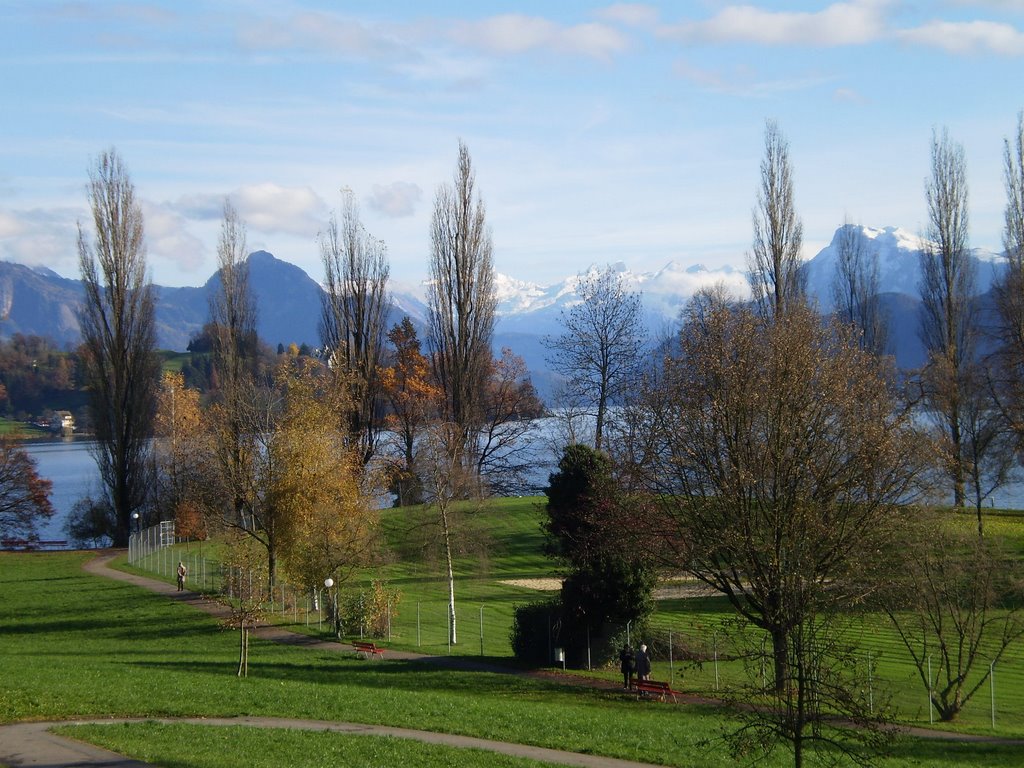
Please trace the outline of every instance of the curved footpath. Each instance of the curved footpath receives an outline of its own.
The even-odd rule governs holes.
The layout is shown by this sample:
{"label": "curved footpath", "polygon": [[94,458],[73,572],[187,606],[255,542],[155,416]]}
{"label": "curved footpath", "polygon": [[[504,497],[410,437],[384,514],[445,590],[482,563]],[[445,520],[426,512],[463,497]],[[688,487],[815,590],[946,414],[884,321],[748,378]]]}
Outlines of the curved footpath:
{"label": "curved footpath", "polygon": [[[473,748],[557,764],[590,768],[653,768],[649,764],[435,732],[360,724],[265,717],[242,717],[238,718],[114,718],[66,721],[18,723],[0,726],[0,764],[14,768],[67,766],[77,768],[152,768],[150,764],[130,759],[100,748],[50,733],[48,729],[56,725],[135,722],[186,723],[213,726],[245,726],[267,728],[283,728],[393,737],[461,748]],[[92,574],[130,583],[188,604],[215,617],[227,617],[226,607],[197,593],[188,591],[178,592],[175,585],[110,568],[109,561],[119,553],[109,551],[86,562],[84,569]],[[286,644],[332,652],[353,652],[351,646],[299,634],[274,626],[264,626],[252,631],[258,637]],[[460,657],[428,656],[388,649],[390,659],[423,660],[456,667],[516,674],[526,674]],[[1005,739],[911,728],[902,731],[917,737],[1002,744],[1024,745],[1024,740]],[[612,683],[566,676],[565,683],[617,687]],[[719,703],[688,696],[689,701],[710,704]]]}
{"label": "curved footpath", "polygon": [[[79,768],[153,768],[150,764],[130,759],[107,750],[50,733],[48,729],[57,725],[106,724],[133,722],[185,723],[212,726],[245,726],[267,728],[282,728],[404,738],[434,744],[483,750],[557,764],[590,768],[653,768],[649,764],[435,732],[361,724],[265,717],[240,717],[236,718],[99,718],[63,721],[18,723],[0,726],[0,764],[18,768],[31,766],[53,768],[60,766]],[[227,617],[226,607],[197,593],[188,591],[178,592],[175,585],[110,568],[109,562],[118,552],[108,552],[86,562],[84,569],[90,573],[135,585],[183,602],[216,617]],[[353,652],[351,646],[325,641],[272,626],[264,626],[252,631],[258,637],[282,643],[332,652]],[[432,657],[388,649],[390,659],[423,660],[469,669],[508,672],[510,670],[458,657]]]}

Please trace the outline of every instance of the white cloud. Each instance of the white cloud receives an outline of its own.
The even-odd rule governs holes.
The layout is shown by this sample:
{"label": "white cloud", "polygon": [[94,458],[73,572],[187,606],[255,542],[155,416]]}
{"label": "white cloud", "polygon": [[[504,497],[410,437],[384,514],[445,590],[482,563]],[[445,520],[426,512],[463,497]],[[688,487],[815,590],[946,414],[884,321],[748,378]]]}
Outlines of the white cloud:
{"label": "white cloud", "polygon": [[392,58],[406,47],[400,40],[382,30],[351,19],[323,13],[308,12],[295,14],[286,18],[263,19],[246,21],[239,27],[239,39],[244,46],[257,51],[298,48],[302,49],[313,48],[345,56],[365,58]]}
{"label": "white cloud", "polygon": [[0,210],[0,258],[29,266],[45,266],[64,276],[77,278],[78,266],[76,220],[82,212],[71,209]]}
{"label": "white cloud", "polygon": [[842,87],[836,89],[833,93],[833,98],[835,101],[854,104],[864,104],[868,103],[868,99],[862,94],[854,89]]}
{"label": "white cloud", "polygon": [[637,3],[617,3],[597,12],[597,16],[607,21],[634,27],[653,27],[659,20],[659,11],[655,6]]}
{"label": "white cloud", "polygon": [[417,184],[405,182],[395,182],[386,186],[374,185],[368,201],[370,207],[387,216],[395,218],[413,216],[417,203],[422,199],[423,191]]}
{"label": "white cloud", "polygon": [[206,260],[206,247],[201,240],[189,232],[187,220],[169,205],[147,203],[142,204],[149,257],[154,260],[160,260],[174,265],[183,273],[194,273],[202,268]]}
{"label": "white cloud", "polygon": [[232,193],[231,198],[240,215],[250,227],[269,233],[278,232],[300,235],[314,235],[326,220],[326,207],[322,199],[309,187],[282,187],[270,182],[244,187]]}
{"label": "white cloud", "polygon": [[[321,198],[308,186],[286,187],[268,182],[239,188],[228,195],[241,218],[249,229],[267,233],[283,233],[313,237],[327,219],[326,206]],[[179,198],[171,207],[178,213],[189,218],[206,221],[219,220],[223,213],[224,194],[198,194]]]}
{"label": "white cloud", "polygon": [[708,91],[750,98],[764,98],[781,93],[799,91],[819,87],[829,82],[830,78],[817,75],[794,76],[781,79],[767,80],[761,78],[758,72],[746,67],[741,67],[729,73],[700,68],[680,59],[674,66],[675,74]]}
{"label": "white cloud", "polygon": [[939,48],[954,54],[963,54],[987,52],[1008,56],[1017,56],[1024,55],[1024,34],[1012,26],[1001,22],[980,21],[958,22],[933,21],[917,28],[902,30],[897,33],[897,38],[906,42]]}
{"label": "white cloud", "polygon": [[751,5],[736,5],[725,7],[715,16],[705,21],[685,22],[663,28],[662,32],[664,36],[689,42],[742,42],[769,45],[803,45],[827,47],[870,43],[884,34],[884,9],[890,4],[889,0],[852,0],[833,4],[818,12],[781,12],[765,10]]}
{"label": "white cloud", "polygon": [[596,58],[609,58],[628,49],[630,44],[629,39],[619,31],[607,25],[598,23],[588,23],[571,26],[559,25],[547,19],[516,14],[505,14],[478,21],[457,23],[451,33],[453,40],[459,44],[473,47],[493,54],[504,55],[520,54],[536,50],[548,50],[563,53],[584,55]]}
{"label": "white cloud", "polygon": [[1024,12],[1024,0],[947,0],[947,2],[955,6],[961,6],[990,8],[995,10],[1002,11]]}
{"label": "white cloud", "polygon": [[0,210],[0,238],[8,238],[18,236],[24,232],[24,225],[12,214]]}

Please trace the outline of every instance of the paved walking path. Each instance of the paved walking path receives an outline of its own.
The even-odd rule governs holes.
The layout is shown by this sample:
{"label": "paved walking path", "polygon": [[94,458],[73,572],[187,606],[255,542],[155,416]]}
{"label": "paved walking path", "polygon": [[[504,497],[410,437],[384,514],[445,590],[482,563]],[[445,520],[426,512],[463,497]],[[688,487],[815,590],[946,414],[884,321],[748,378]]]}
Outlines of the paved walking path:
{"label": "paved walking path", "polygon": [[49,733],[47,729],[57,725],[96,724],[112,724],[130,722],[182,723],[206,726],[244,726],[264,728],[280,728],[399,738],[452,747],[482,750],[557,764],[585,768],[654,768],[649,764],[442,733],[374,725],[264,717],[227,718],[91,719],[69,721],[23,723],[0,726],[0,763],[15,768],[64,766],[68,768],[152,768],[151,764],[136,761],[97,747]]}
{"label": "paved walking path", "polygon": [[[56,725],[136,722],[185,723],[210,726],[245,726],[267,728],[282,728],[392,737],[462,748],[472,748],[557,764],[587,768],[652,768],[650,764],[435,732],[374,725],[265,717],[240,717],[236,718],[113,718],[21,723],[0,726],[0,764],[14,768],[67,766],[71,768],[152,768],[150,764],[130,759],[107,750],[50,733],[48,729]],[[108,552],[88,561],[83,567],[87,572],[138,586],[183,602],[218,618],[229,615],[226,607],[200,594],[186,590],[179,592],[175,585],[111,568],[109,563],[119,552]],[[258,637],[277,642],[331,652],[353,652],[352,646],[295,633],[275,626],[262,626],[252,632]],[[388,659],[418,659],[465,668],[515,673],[507,669],[460,657],[434,657],[388,649]]]}

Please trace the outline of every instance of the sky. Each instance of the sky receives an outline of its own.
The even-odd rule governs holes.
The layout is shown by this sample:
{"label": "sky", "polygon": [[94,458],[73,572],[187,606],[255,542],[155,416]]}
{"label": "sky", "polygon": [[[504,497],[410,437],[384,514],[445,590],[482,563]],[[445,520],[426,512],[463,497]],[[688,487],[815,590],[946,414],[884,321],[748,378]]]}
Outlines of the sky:
{"label": "sky", "polygon": [[471,153],[492,234],[496,271],[519,280],[549,285],[593,266],[622,262],[635,271],[654,271],[668,263],[743,268],[749,251],[766,122],[774,119],[789,143],[797,212],[804,224],[804,257],[816,254],[844,221],[923,232],[927,218],[924,190],[934,132],[945,130],[964,148],[968,173],[972,246],[1000,250],[1004,202],[1002,152],[1024,106],[1024,0],[850,0],[832,3],[699,0],[657,3],[525,2],[335,2],[248,0],[217,2],[62,2],[5,0],[0,6],[0,259],[48,267],[67,277],[78,277],[77,226],[89,220],[85,185],[96,156],[113,146],[125,161],[144,209],[150,276],[158,285],[202,285],[213,272],[223,203],[228,196],[246,224],[249,250],[264,249],[322,279],[318,239],[348,188],[355,194],[366,230],[387,244],[394,286],[416,286],[428,275],[430,221],[437,187],[452,180],[460,139]]}

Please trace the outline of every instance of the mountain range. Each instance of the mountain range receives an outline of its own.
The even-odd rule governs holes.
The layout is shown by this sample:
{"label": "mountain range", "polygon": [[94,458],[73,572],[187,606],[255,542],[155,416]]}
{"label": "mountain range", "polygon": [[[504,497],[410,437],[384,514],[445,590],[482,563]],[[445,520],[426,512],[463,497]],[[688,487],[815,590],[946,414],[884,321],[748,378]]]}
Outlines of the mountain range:
{"label": "mountain range", "polygon": [[[83,295],[81,281],[64,278],[47,268],[34,268],[0,260],[0,339],[17,333],[45,335],[63,344],[77,344],[80,338],[77,314]],[[497,274],[498,317],[494,341],[496,351],[505,346],[524,357],[541,392],[546,390],[544,335],[559,334],[561,313],[578,301],[577,286],[582,276],[604,267],[593,266],[587,271],[546,286]],[[918,325],[921,239],[894,226],[882,229],[847,225],[865,250],[877,256],[882,307],[889,315],[892,350],[900,367],[909,368],[919,366],[925,357],[917,336]],[[317,346],[322,289],[303,270],[264,251],[256,251],[248,257],[250,284],[258,306],[258,335],[271,345],[295,343]],[[745,270],[728,267],[715,269],[671,262],[656,272],[634,273],[623,263],[612,265],[630,289],[641,292],[646,326],[657,335],[672,327],[686,301],[700,288],[722,283],[739,297],[748,294]],[[164,349],[184,350],[192,336],[200,331],[208,316],[208,297],[219,287],[219,274],[214,274],[202,287],[156,287],[158,345]],[[824,313],[832,310],[831,285],[835,275],[839,241],[851,232],[840,227],[831,243],[805,264],[808,292]],[[975,249],[976,287],[979,300],[984,302],[1003,263],[1002,255]],[[406,315],[423,328],[427,311],[423,298],[407,292],[395,292],[391,323]]]}

